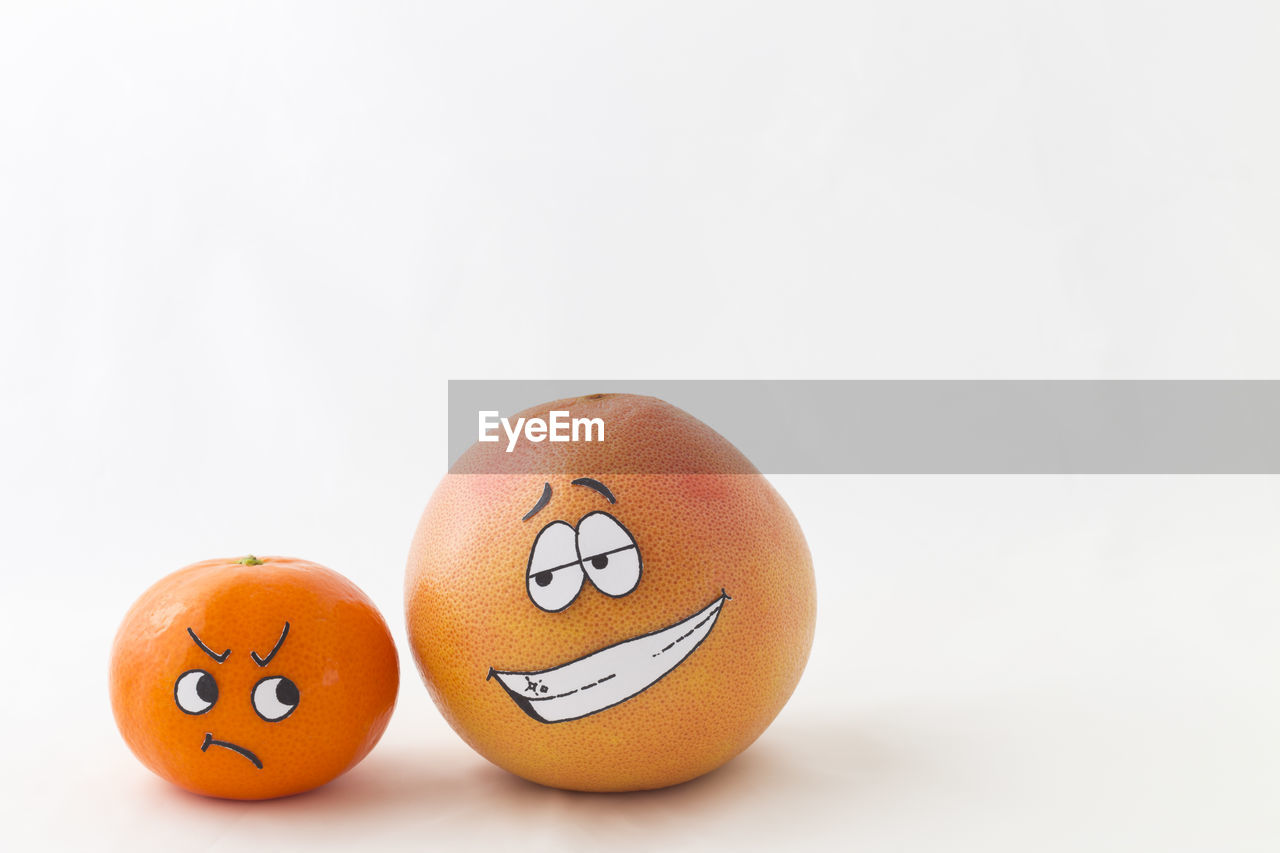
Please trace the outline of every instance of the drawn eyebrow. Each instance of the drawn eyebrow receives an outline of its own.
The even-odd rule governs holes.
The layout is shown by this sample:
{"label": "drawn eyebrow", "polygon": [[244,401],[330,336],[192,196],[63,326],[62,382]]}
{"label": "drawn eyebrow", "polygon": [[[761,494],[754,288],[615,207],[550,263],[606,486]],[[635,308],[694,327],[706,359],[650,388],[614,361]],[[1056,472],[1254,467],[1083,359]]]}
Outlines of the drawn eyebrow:
{"label": "drawn eyebrow", "polygon": [[596,480],[584,477],[573,480],[571,484],[583,486],[590,488],[598,492],[608,499],[610,504],[616,504],[616,499],[609,489],[602,483]]}
{"label": "drawn eyebrow", "polygon": [[542,494],[531,510],[523,516],[522,521],[527,521],[548,504],[551,498],[551,488],[549,483],[544,483]]}
{"label": "drawn eyebrow", "polygon": [[259,656],[256,652],[251,651],[250,656],[258,666],[265,667],[272,659],[280,649],[289,631],[290,624],[286,621],[284,625],[282,633],[272,649],[264,658]]}
{"label": "drawn eyebrow", "polygon": [[192,629],[188,626],[187,632],[198,647],[218,663],[224,662],[232,651],[229,649],[225,650],[221,655],[214,653],[206,644],[201,641]]}

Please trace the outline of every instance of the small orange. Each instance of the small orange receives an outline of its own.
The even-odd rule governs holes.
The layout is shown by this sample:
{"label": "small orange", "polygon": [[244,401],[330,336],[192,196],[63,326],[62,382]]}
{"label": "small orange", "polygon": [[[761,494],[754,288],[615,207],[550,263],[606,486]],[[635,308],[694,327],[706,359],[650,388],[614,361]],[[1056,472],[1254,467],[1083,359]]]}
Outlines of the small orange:
{"label": "small orange", "polygon": [[386,623],[370,599],[345,577],[318,564],[285,556],[201,561],[167,576],[147,590],[127,613],[112,646],[109,689],[116,722],[128,746],[149,769],[178,786],[203,795],[248,800],[287,796],[321,786],[357,764],[376,744],[391,717],[398,689],[398,656]]}
{"label": "small orange", "polygon": [[439,485],[422,516],[409,558],[406,582],[408,637],[429,690],[448,722],[481,755],[513,773],[549,786],[588,791],[638,790],[677,784],[716,768],[749,746],[779,713],[802,675],[815,631],[815,581],[810,555],[799,525],[782,498],[741,453],[707,425],[661,400],[628,395],[595,395],[536,406],[512,418],[547,418],[552,410],[605,422],[604,443],[523,443],[508,453],[504,442],[473,444]]}

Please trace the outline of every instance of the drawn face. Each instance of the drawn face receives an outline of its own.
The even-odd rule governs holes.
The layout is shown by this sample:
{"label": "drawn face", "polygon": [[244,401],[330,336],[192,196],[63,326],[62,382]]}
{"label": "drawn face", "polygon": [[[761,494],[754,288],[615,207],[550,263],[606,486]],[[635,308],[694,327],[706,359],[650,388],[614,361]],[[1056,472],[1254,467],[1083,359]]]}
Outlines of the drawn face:
{"label": "drawn face", "polygon": [[245,800],[286,796],[319,787],[356,764],[378,740],[393,709],[398,685],[398,663],[392,637],[373,603],[345,577],[317,564],[290,557],[206,559],[162,578],[140,596],[124,617],[111,651],[110,686],[113,713],[124,740],[143,764],[165,779],[197,794]]}
{"label": "drawn face", "polygon": [[[576,659],[537,671],[513,671],[490,668],[486,680],[496,679],[519,708],[539,723],[556,723],[579,719],[621,704],[654,685],[688,658],[713,630],[728,596],[722,588],[716,597],[693,613],[684,613],[665,627],[623,640]],[[530,601],[539,609],[553,615],[568,610],[588,586],[610,598],[623,599],[638,588],[643,574],[643,558],[636,537],[618,518],[603,509],[588,512],[574,525],[562,520],[552,520],[539,529],[531,545],[524,579]],[[603,482],[581,477],[570,484],[596,491],[610,506],[618,503],[613,493]],[[553,498],[549,482],[533,507],[522,519],[525,523],[533,519]]]}
{"label": "drawn face", "polygon": [[[212,729],[222,720],[213,714],[220,701],[247,700],[258,718],[265,723],[280,723],[292,715],[301,702],[301,691],[293,680],[282,674],[264,674],[240,697],[219,687],[219,676],[224,675],[224,680],[243,689],[244,675],[228,667],[224,674],[223,669],[234,649],[228,648],[217,654],[188,626],[186,632],[195,646],[212,660],[213,664],[206,668],[188,669],[177,676],[173,686],[174,703],[183,714],[205,717],[205,728]],[[241,756],[259,771],[264,769],[263,761],[244,740],[252,743],[253,732],[249,731],[235,741],[222,738],[225,732],[205,731],[198,748],[205,753],[213,746]],[[253,651],[248,652],[247,658],[261,670],[265,670],[280,651],[289,634],[290,624],[286,621],[276,643],[264,657]],[[234,728],[238,730],[245,728],[242,724]]]}

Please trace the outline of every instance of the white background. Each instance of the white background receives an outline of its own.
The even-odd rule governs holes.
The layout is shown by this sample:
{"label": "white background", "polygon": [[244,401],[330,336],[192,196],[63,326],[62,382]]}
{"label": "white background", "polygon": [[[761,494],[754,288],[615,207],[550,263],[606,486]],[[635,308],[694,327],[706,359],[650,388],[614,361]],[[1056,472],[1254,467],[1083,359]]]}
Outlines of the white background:
{"label": "white background", "polygon": [[[1280,844],[1279,538],[1280,482],[1273,478],[775,478],[809,535],[821,590],[818,636],[805,680],[774,726],[743,756],[702,780],[660,793],[581,796],[529,786],[480,760],[442,723],[410,664],[401,615],[402,566],[416,518],[445,466],[445,380],[456,377],[663,378],[1272,378],[1280,376],[1280,92],[1280,6],[1269,2],[872,2],[819,4],[5,3],[0,11],[0,506],[3,534],[0,838],[6,846],[191,850],[352,848],[744,849],[793,841],[866,850],[1268,850]],[[107,647],[125,608],[154,579],[197,559],[250,552],[304,555],[348,574],[377,600],[399,640],[404,673],[398,710],[380,747],[350,774],[314,794],[258,805],[205,800],[170,789],[135,762],[114,730],[106,698]]]}

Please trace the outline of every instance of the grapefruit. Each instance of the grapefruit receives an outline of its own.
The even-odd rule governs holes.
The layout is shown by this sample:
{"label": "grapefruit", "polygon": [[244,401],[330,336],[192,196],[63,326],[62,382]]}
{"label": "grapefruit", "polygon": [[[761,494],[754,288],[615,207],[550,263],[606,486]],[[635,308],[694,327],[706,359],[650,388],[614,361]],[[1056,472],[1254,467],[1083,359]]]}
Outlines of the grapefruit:
{"label": "grapefruit", "polygon": [[605,421],[604,442],[523,443],[508,453],[503,443],[476,443],[459,459],[431,496],[413,540],[406,575],[406,610],[410,643],[422,676],[447,722],[482,756],[512,773],[548,786],[583,791],[620,791],[659,788],[694,778],[726,763],[760,736],[791,696],[807,661],[815,625],[815,583],[810,554],[797,520],[771,485],[734,446],[704,423],[659,399],[628,395],[594,395],[537,405],[515,417],[547,419],[552,410]]}

